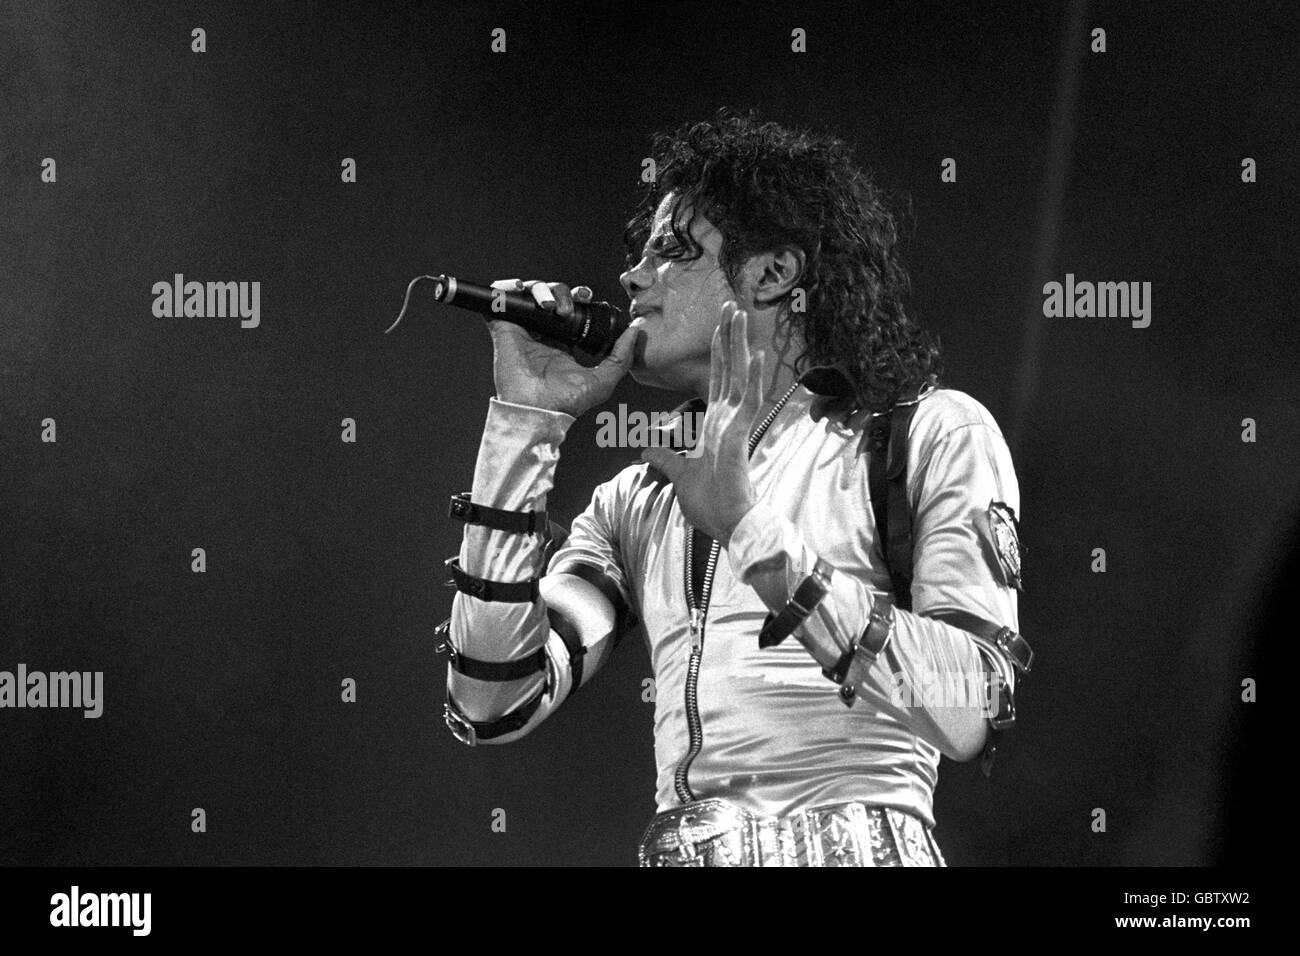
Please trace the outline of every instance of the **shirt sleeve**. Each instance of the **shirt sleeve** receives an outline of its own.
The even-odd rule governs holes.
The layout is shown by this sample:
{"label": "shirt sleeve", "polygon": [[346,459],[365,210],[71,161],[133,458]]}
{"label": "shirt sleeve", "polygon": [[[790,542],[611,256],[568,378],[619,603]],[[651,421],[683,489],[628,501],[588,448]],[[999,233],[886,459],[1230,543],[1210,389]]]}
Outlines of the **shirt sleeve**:
{"label": "shirt sleeve", "polygon": [[[486,662],[515,661],[545,649],[549,668],[524,677],[506,681],[480,680],[448,667],[448,696],[468,719],[478,722],[496,720],[534,699],[548,684],[551,689],[524,728],[494,740],[503,743],[527,733],[564,699],[568,691],[568,655],[561,637],[551,630],[544,602],[539,599],[528,603],[486,601],[458,592],[454,595],[449,638],[456,652]],[[545,510],[559,458],[559,447],[574,418],[564,413],[510,403],[492,397],[476,464],[471,497],[476,504],[511,511]],[[503,582],[525,582],[542,575],[546,542],[539,535],[514,533],[466,523],[459,555],[460,568],[472,576]]]}
{"label": "shirt sleeve", "polygon": [[617,595],[616,611],[622,618],[632,607],[632,593],[621,548],[619,529],[623,509],[620,504],[622,483],[626,474],[601,484],[597,487],[587,508],[572,523],[568,537],[552,557],[548,573],[555,574],[568,572],[582,573],[589,578],[593,572],[607,582],[601,589],[613,588]]}
{"label": "shirt sleeve", "polygon": [[[961,610],[1017,630],[1017,596],[999,561],[988,518],[990,506],[999,501],[1019,512],[1019,494],[1005,441],[991,421],[973,421],[943,431],[937,441],[909,441],[909,498],[913,508],[913,610],[895,609],[892,639],[867,672],[860,689],[863,695],[894,709],[921,737],[956,759],[971,759],[983,744],[988,703],[982,691],[986,667],[981,651],[968,632],[926,615],[945,610]],[[778,611],[819,560],[798,528],[760,501],[737,525],[727,547],[733,573],[754,586],[772,611]],[[822,666],[832,665],[866,630],[870,611],[881,595],[863,578],[834,572],[829,592],[801,628]],[[960,701],[935,689],[959,687],[965,691]]]}
{"label": "shirt sleeve", "polygon": [[913,611],[919,615],[958,609],[1018,631],[1018,594],[1005,565],[1007,545],[999,545],[995,531],[995,505],[1002,504],[1019,520],[1020,494],[1009,451],[1000,432],[986,423],[975,423],[957,426],[945,435],[918,468],[911,491],[914,502],[914,548]]}

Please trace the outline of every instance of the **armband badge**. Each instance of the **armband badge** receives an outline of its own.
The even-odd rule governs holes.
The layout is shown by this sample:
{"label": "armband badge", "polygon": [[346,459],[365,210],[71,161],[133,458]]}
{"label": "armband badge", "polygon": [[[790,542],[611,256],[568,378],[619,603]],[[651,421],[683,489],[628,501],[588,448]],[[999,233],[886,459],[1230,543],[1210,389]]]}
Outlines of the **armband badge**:
{"label": "armband badge", "polygon": [[993,501],[989,506],[987,517],[990,536],[1007,584],[1023,592],[1022,561],[1021,557],[1023,549],[1019,541],[1016,518],[1013,509],[1004,502]]}

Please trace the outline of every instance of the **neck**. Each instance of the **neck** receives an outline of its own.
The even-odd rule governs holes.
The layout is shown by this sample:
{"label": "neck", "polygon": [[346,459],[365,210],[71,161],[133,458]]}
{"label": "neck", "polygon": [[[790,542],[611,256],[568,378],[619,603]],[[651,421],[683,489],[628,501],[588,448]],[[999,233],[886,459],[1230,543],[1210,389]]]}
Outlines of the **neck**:
{"label": "neck", "polygon": [[[766,371],[762,397],[759,408],[760,417],[768,412],[787,392],[797,379],[791,364],[783,362],[777,363],[777,368],[772,368],[775,361],[773,354],[769,351],[766,366]],[[703,377],[695,380],[688,393],[707,403],[710,383],[708,374],[709,368],[705,367]]]}

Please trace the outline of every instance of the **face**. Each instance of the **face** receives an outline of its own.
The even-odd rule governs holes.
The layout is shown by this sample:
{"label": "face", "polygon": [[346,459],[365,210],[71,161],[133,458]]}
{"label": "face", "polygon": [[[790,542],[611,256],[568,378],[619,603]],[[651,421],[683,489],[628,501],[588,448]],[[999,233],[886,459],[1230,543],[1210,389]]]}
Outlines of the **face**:
{"label": "face", "polygon": [[[631,313],[645,316],[631,375],[638,383],[707,396],[712,336],[721,318],[722,305],[729,299],[745,304],[727,282],[717,258],[724,237],[703,215],[695,215],[689,233],[703,250],[702,256],[692,261],[667,259],[663,256],[674,251],[675,240],[669,227],[673,193],[664,196],[657,210],[640,262],[620,276],[620,281],[631,300]],[[690,209],[679,212],[679,231],[684,232]]]}

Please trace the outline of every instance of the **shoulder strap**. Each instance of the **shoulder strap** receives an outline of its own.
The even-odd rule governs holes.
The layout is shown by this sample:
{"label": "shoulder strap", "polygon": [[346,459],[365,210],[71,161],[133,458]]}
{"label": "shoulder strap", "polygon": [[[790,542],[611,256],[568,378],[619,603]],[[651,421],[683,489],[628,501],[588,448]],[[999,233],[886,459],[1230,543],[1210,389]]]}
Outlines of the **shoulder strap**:
{"label": "shoulder strap", "polygon": [[902,394],[893,407],[871,419],[868,441],[868,475],[869,489],[876,526],[876,541],[890,573],[896,606],[911,611],[912,554],[913,550],[912,524],[907,492],[908,435],[910,424],[919,404],[920,386]]}

